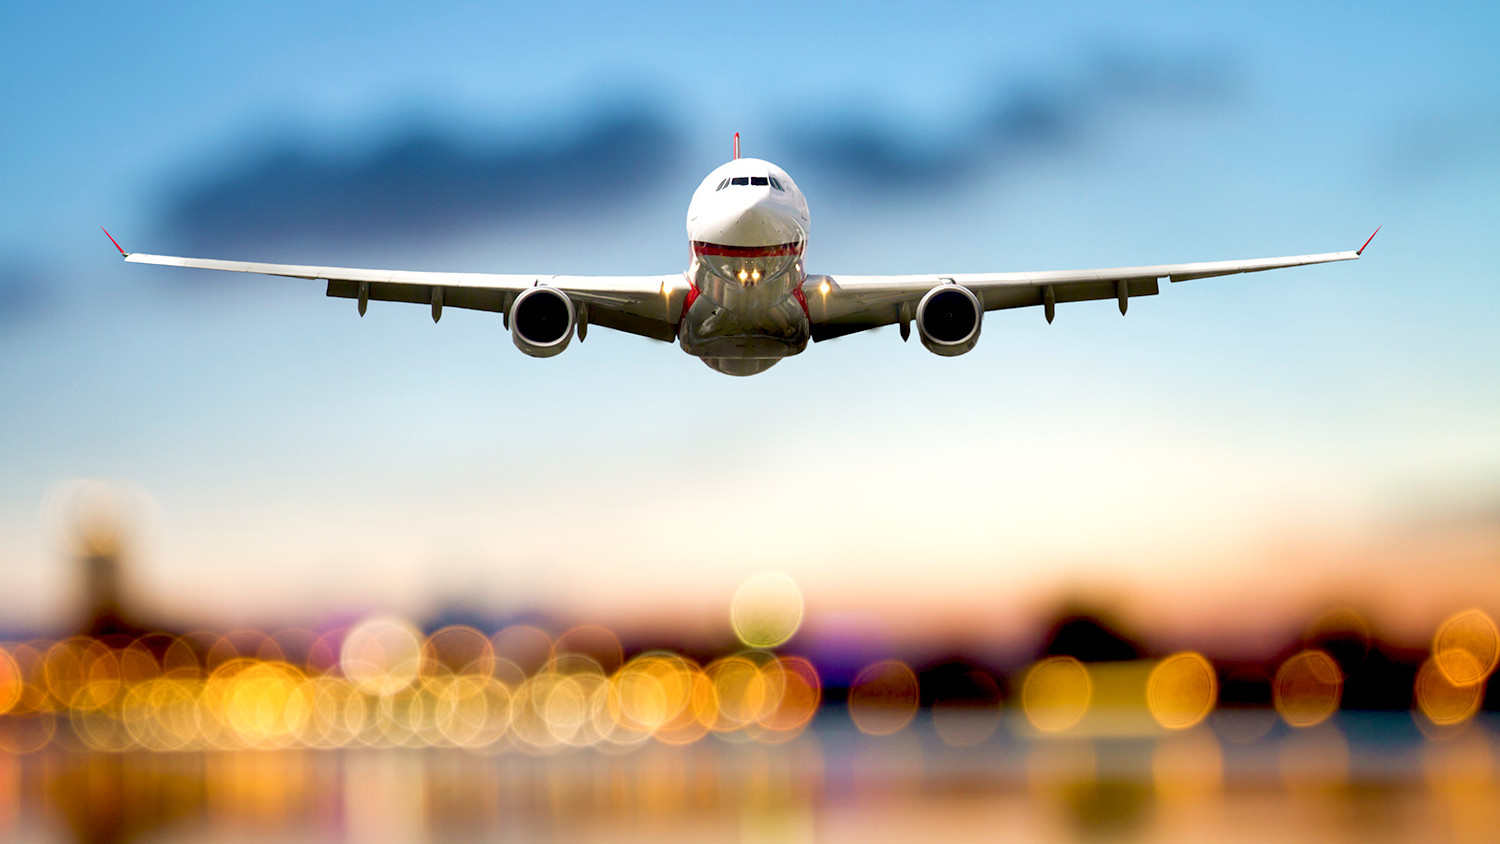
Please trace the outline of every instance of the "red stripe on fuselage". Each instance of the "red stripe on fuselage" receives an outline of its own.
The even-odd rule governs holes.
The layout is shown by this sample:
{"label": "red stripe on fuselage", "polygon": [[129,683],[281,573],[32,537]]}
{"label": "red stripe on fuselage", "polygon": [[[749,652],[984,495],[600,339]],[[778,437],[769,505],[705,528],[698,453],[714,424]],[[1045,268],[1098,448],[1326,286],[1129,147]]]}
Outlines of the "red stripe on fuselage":
{"label": "red stripe on fuselage", "polygon": [[793,290],[792,295],[796,302],[797,301],[806,316],[810,319],[810,313],[808,304],[803,287],[800,285]]}
{"label": "red stripe on fuselage", "polygon": [[701,256],[746,257],[766,257],[800,255],[803,248],[803,243],[797,242],[761,247],[751,247],[733,246],[694,241],[691,246],[694,254]]}

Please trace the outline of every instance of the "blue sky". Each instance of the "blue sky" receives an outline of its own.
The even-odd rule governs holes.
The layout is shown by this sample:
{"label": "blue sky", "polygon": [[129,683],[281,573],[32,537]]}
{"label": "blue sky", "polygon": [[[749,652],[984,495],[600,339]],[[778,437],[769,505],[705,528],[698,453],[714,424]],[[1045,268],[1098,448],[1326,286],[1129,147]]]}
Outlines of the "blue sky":
{"label": "blue sky", "polygon": [[[608,616],[715,612],[744,575],[783,568],[805,585],[811,606],[922,617],[1013,608],[1083,583],[1140,606],[1180,611],[1187,590],[1217,611],[1240,595],[1277,596],[1267,561],[1300,560],[1284,588],[1313,603],[1349,584],[1356,559],[1389,543],[1393,524],[1463,521],[1489,554],[1500,466],[1497,293],[1485,248],[1495,224],[1500,75],[1492,8],[1290,4],[1231,10],[1190,5],[768,5],[450,7],[438,12],[353,4],[98,8],[67,3],[5,12],[0,232],[0,611],[18,624],[45,624],[67,606],[69,582],[41,510],[48,490],[71,477],[106,477],[139,486],[155,503],[135,574],[162,609],[203,622],[311,615],[337,604],[419,610],[461,594],[501,606],[537,602]],[[886,331],[826,343],[752,380],[720,377],[672,347],[601,331],[553,361],[520,356],[494,316],[451,312],[435,327],[423,308],[376,304],[363,320],[312,284],[121,265],[96,227],[104,222],[128,249],[277,261],[526,272],[645,274],[685,265],[683,218],[692,188],[727,155],[736,130],[748,153],[786,166],[810,198],[812,272],[950,272],[1122,265],[1354,249],[1377,223],[1386,227],[1361,263],[1171,285],[1121,319],[1108,302],[1063,308],[1052,327],[1032,312],[991,313],[975,353],[944,361]],[[1372,605],[1409,590],[1416,576],[1396,561],[1367,579]],[[1430,608],[1479,584],[1461,553]]]}

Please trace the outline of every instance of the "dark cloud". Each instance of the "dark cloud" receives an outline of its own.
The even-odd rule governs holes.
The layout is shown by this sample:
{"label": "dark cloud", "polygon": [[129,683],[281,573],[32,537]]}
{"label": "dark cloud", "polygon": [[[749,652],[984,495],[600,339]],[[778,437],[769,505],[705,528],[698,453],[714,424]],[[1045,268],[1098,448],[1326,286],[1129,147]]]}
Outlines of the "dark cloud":
{"label": "dark cloud", "polygon": [[964,124],[940,133],[935,146],[928,131],[913,131],[903,126],[899,115],[885,115],[881,121],[868,116],[881,112],[876,106],[829,115],[802,116],[782,131],[790,140],[789,164],[885,191],[892,187],[941,187],[984,171],[1000,171],[1071,153],[1100,139],[1132,117],[1158,109],[1211,109],[1234,102],[1240,89],[1235,64],[1220,53],[1137,53],[1101,48],[1054,78],[1034,77],[1002,81],[988,97],[980,97]]}
{"label": "dark cloud", "polygon": [[213,252],[242,245],[300,241],[336,244],[423,238],[485,224],[603,212],[632,204],[640,193],[659,183],[680,159],[681,133],[657,109],[639,105],[618,105],[588,114],[564,131],[540,135],[531,127],[518,126],[485,138],[436,129],[428,118],[412,118],[388,127],[385,139],[351,141],[364,152],[319,153],[307,138],[290,132],[193,180],[167,198],[164,238],[172,247]]}

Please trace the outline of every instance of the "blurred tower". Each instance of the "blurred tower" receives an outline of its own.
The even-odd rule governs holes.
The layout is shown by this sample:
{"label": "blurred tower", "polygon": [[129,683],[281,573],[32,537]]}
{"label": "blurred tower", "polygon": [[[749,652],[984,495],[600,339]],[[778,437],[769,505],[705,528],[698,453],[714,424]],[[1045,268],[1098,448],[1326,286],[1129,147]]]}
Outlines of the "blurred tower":
{"label": "blurred tower", "polygon": [[64,524],[68,542],[79,562],[81,585],[81,602],[78,632],[96,638],[114,635],[137,636],[144,630],[129,619],[123,597],[122,552],[127,532],[126,522],[118,493],[101,486],[90,485],[76,490],[65,504],[67,515]]}
{"label": "blurred tower", "polygon": [[122,623],[120,584],[120,561],[117,549],[96,548],[88,550],[81,558],[83,585],[83,603],[82,632],[86,635],[98,637],[114,632]]}

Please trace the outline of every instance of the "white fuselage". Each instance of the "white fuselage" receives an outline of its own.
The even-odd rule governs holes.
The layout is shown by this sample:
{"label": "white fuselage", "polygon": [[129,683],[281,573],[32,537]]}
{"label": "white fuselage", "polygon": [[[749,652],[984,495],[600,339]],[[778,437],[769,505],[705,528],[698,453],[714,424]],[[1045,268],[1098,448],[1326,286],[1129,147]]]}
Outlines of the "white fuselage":
{"label": "white fuselage", "polygon": [[809,341],[810,325],[802,287],[806,279],[802,258],[810,228],[806,200],[789,176],[776,165],[758,159],[738,158],[714,170],[695,191],[688,210],[687,229],[692,252],[687,277],[691,286],[677,333],[682,348],[723,373],[747,375],[762,371],[780,359],[801,352]]}

